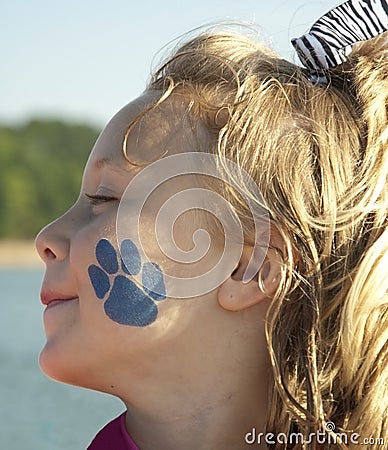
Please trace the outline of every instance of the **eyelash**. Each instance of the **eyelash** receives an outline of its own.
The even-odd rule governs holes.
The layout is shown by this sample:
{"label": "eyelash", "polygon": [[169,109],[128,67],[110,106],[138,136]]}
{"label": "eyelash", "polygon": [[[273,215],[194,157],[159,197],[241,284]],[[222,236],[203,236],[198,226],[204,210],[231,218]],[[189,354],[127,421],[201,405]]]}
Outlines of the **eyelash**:
{"label": "eyelash", "polygon": [[98,205],[104,203],[117,200],[115,197],[106,196],[102,195],[95,195],[85,194],[86,197],[89,201],[92,206]]}

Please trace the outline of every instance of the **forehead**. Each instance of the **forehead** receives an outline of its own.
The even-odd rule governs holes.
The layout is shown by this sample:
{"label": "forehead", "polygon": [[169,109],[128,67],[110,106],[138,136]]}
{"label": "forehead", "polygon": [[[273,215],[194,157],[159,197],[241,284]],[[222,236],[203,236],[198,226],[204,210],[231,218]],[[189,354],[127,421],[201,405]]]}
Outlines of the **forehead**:
{"label": "forehead", "polygon": [[128,104],[117,113],[106,126],[97,141],[91,156],[91,162],[97,163],[107,161],[122,164],[125,160],[124,151],[129,161],[139,165],[154,161],[166,155],[203,150],[208,147],[207,143],[206,132],[203,125],[189,112],[189,102],[181,95],[173,94],[159,105],[153,107],[160,97],[160,92],[149,91]]}

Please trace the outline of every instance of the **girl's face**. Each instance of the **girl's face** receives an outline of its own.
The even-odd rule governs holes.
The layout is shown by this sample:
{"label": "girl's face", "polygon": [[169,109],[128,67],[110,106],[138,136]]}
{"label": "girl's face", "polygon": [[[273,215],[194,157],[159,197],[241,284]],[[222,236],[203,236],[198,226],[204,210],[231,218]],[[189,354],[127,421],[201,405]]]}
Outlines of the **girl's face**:
{"label": "girl's face", "polygon": [[[198,328],[206,335],[205,317],[211,322],[210,317],[217,312],[216,296],[213,291],[190,299],[172,299],[169,290],[168,275],[191,277],[199,276],[210,268],[219,256],[222,246],[212,245],[204,259],[197,263],[185,264],[173,260],[160,250],[173,240],[184,253],[193,249],[193,233],[204,224],[205,212],[192,211],[182,214],[172,227],[159,217],[160,234],[155,232],[155,224],[160,206],[184,189],[197,186],[194,176],[175,177],[157,187],[149,196],[139,219],[131,205],[131,195],[135,200],[141,191],[131,192],[129,183],[143,169],[128,162],[123,156],[122,147],[128,124],[151,103],[157,98],[155,93],[147,92],[121,110],[108,124],[95,144],[85,168],[80,195],[73,207],[39,233],[36,243],[38,251],[47,266],[41,296],[46,308],[44,312],[44,324],[47,340],[40,357],[40,364],[45,374],[61,381],[106,391],[114,390],[121,371],[141,378],[154,365],[163,371],[161,360],[186,351],[188,343],[198,340]],[[198,151],[199,140],[202,146],[208,145],[205,135],[194,134],[187,118],[186,106],[174,96],[144,117],[128,134],[127,153],[131,161],[146,161],[157,160],[166,155]],[[118,238],[118,217],[125,218],[123,225]],[[208,329],[211,334],[218,332],[214,325]],[[141,246],[136,236],[137,230],[141,240]]]}

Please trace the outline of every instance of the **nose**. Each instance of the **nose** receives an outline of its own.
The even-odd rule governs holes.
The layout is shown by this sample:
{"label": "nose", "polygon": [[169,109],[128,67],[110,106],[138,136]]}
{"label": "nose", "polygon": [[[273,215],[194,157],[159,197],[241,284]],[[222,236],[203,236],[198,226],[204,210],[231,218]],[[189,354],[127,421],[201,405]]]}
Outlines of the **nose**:
{"label": "nose", "polygon": [[70,241],[64,230],[60,225],[60,219],[56,219],[58,220],[48,225],[40,231],[36,238],[35,243],[36,248],[39,255],[45,264],[55,261],[61,261],[65,259],[69,252]]}

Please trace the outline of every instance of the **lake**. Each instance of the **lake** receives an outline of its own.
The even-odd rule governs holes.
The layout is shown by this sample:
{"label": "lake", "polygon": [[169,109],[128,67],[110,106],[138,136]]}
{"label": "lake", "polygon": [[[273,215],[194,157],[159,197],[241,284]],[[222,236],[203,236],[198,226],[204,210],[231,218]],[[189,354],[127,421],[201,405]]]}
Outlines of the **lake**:
{"label": "lake", "polygon": [[88,390],[72,387],[51,381],[42,374],[38,365],[38,355],[45,340],[42,322],[43,307],[40,302],[39,295],[43,271],[38,269],[0,269],[0,300],[2,307],[0,335],[0,448],[8,450],[82,450],[86,448],[98,430],[106,423],[125,409],[123,405],[118,399]]}

